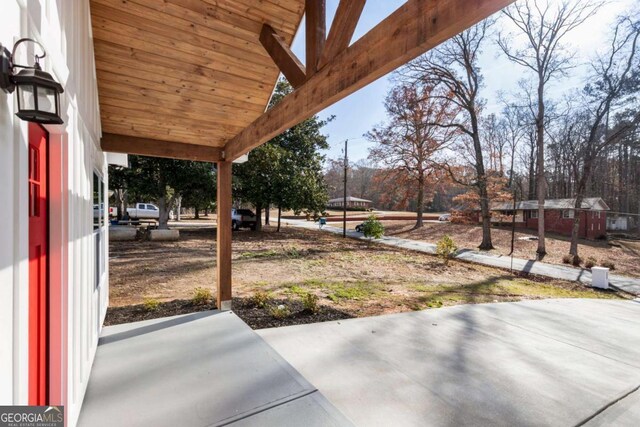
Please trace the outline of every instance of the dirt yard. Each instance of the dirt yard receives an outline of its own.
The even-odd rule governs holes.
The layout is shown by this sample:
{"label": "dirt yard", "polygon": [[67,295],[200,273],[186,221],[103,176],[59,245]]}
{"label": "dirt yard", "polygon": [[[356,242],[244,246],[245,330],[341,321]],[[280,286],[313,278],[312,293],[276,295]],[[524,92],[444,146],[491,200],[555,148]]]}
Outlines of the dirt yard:
{"label": "dirt yard", "polygon": [[[597,291],[569,282],[531,277],[520,277],[498,269],[453,261],[447,266],[432,256],[339,237],[329,233],[285,227],[279,234],[269,227],[263,232],[242,231],[234,233],[233,252],[233,274],[234,310],[255,328],[344,318],[367,316],[460,304],[562,297],[621,298],[615,292]],[[107,320],[109,324],[209,308],[214,305],[194,306],[191,302],[195,288],[201,287],[215,292],[215,228],[181,229],[181,241],[173,243],[147,242],[111,242],[110,250],[110,312]],[[312,313],[302,302],[310,294],[318,296],[316,313]],[[161,302],[157,309],[147,310],[142,303]]]}
{"label": "dirt yard", "polygon": [[[460,249],[476,249],[482,239],[482,231],[481,226],[457,224],[452,224],[448,222],[426,222],[422,229],[413,229],[415,222],[403,221],[384,222],[387,235],[435,243],[446,234],[450,236]],[[609,261],[614,263],[615,269],[614,273],[636,277],[640,277],[640,256],[628,247],[621,247],[611,246],[604,240],[593,241],[581,239],[579,243],[579,254],[584,261],[591,256],[597,260],[597,264],[603,261]],[[547,254],[543,262],[562,264],[562,257],[569,252],[570,238],[554,234],[548,234],[546,241]],[[536,260],[537,240],[522,240],[522,238],[537,236],[534,231],[516,229],[514,257]],[[492,228],[492,239],[495,249],[489,253],[508,255],[511,249],[511,228]]]}

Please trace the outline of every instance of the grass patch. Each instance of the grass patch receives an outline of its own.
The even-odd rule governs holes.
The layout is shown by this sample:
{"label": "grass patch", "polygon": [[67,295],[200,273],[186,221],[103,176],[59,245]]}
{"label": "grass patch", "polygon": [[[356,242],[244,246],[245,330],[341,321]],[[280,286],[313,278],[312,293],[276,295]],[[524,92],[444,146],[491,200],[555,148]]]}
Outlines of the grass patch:
{"label": "grass patch", "polygon": [[339,302],[342,300],[365,300],[373,297],[380,291],[380,285],[366,281],[360,281],[356,282],[338,282],[327,284],[326,289],[328,292],[328,298],[334,302]]}
{"label": "grass patch", "polygon": [[316,289],[321,291],[326,294],[329,299],[334,302],[338,302],[347,300],[356,301],[366,300],[375,297],[381,290],[383,284],[376,282],[370,282],[365,280],[344,282],[340,281],[328,281],[316,278],[312,278],[299,283],[287,285],[287,293],[293,294],[303,298],[309,293],[309,289]]}
{"label": "grass patch", "polygon": [[279,253],[275,250],[267,250],[265,251],[258,251],[244,252],[240,254],[240,258],[245,259],[254,259],[273,258],[279,256]]}
{"label": "grass patch", "polygon": [[287,293],[293,294],[298,296],[300,297],[304,297],[308,292],[307,290],[297,285],[293,285],[288,288]]}
{"label": "grass patch", "polygon": [[564,287],[549,283],[537,282],[521,278],[505,279],[498,278],[464,285],[440,284],[429,285],[421,284],[409,285],[409,288],[422,294],[417,299],[416,304],[410,306],[413,310],[418,307],[433,308],[464,303],[485,303],[497,301],[514,301],[523,299],[556,298],[595,298],[616,299],[620,297],[613,292],[599,291],[577,285],[570,287]]}

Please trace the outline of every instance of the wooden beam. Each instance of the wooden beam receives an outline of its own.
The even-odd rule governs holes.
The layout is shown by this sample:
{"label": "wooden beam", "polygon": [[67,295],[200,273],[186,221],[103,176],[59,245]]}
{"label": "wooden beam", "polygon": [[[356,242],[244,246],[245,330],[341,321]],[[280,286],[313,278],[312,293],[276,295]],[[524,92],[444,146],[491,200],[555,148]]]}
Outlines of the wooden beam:
{"label": "wooden beam", "polygon": [[274,29],[269,24],[264,24],[260,36],[260,41],[275,63],[283,74],[294,88],[301,86],[306,80],[306,76],[304,66],[291,50],[282,37],[278,35]]}
{"label": "wooden beam", "polygon": [[406,3],[322,68],[303,85],[257,119],[225,145],[226,160],[230,161],[244,154],[304,120],[445,41],[512,3],[515,0],[408,0]]}
{"label": "wooden beam", "polygon": [[306,50],[306,74],[308,79],[317,72],[320,57],[324,49],[326,38],[326,7],[325,0],[306,0],[305,7]]}
{"label": "wooden beam", "polygon": [[340,2],[333,20],[329,34],[323,51],[318,64],[318,69],[322,68],[331,60],[348,47],[353,35],[366,2],[366,0],[340,0]]}
{"label": "wooden beam", "polygon": [[221,158],[222,150],[219,148],[193,144],[163,141],[151,139],[134,137],[116,134],[106,133],[102,135],[101,144],[102,151],[158,157],[209,162],[218,162]]}
{"label": "wooden beam", "polygon": [[232,247],[232,220],[231,216],[232,202],[232,163],[227,161],[217,162],[217,255],[217,262],[216,266],[217,278],[217,306],[219,310],[231,310],[232,288],[232,267],[231,263]]}

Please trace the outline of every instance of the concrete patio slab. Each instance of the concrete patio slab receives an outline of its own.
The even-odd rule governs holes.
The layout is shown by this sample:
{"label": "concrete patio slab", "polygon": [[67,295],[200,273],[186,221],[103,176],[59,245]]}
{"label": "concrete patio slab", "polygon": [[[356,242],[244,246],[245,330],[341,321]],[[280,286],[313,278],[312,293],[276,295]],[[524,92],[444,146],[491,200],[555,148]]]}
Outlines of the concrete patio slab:
{"label": "concrete patio slab", "polygon": [[[636,390],[640,383],[640,303],[633,301],[583,300],[544,300],[523,302],[458,306],[433,310],[257,331],[263,338],[322,392],[324,396],[357,425],[365,426],[402,425],[463,426],[566,426],[615,417],[616,425],[639,425],[638,413],[628,402],[638,398]],[[624,403],[631,406],[625,412]]]}
{"label": "concrete patio slab", "polygon": [[275,352],[253,331],[233,313],[213,311],[107,327],[102,332],[78,426],[151,426],[292,425],[326,425],[331,426],[352,425],[317,390]]}

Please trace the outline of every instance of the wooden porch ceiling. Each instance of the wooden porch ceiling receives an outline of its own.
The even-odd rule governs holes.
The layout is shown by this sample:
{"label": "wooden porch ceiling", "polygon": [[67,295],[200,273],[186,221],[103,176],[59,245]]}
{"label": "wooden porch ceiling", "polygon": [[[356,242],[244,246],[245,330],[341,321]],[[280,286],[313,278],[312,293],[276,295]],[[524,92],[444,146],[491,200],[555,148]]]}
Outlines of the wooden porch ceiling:
{"label": "wooden porch ceiling", "polygon": [[[106,151],[125,152],[155,156],[214,161],[231,161],[432,48],[510,4],[514,0],[409,0],[353,44],[349,44],[367,0],[340,0],[330,31],[326,31],[325,0],[90,0],[103,133],[102,148]],[[274,108],[264,112],[280,71],[284,74],[296,90]],[[303,15],[306,15],[306,65],[291,52],[290,47]]]}
{"label": "wooden porch ceiling", "polygon": [[246,127],[264,112],[280,71],[259,40],[264,23],[272,27],[287,46],[291,44],[304,12],[305,0],[90,0],[102,128],[112,142],[117,134],[121,143],[124,136],[153,140],[174,143],[220,147]]}

